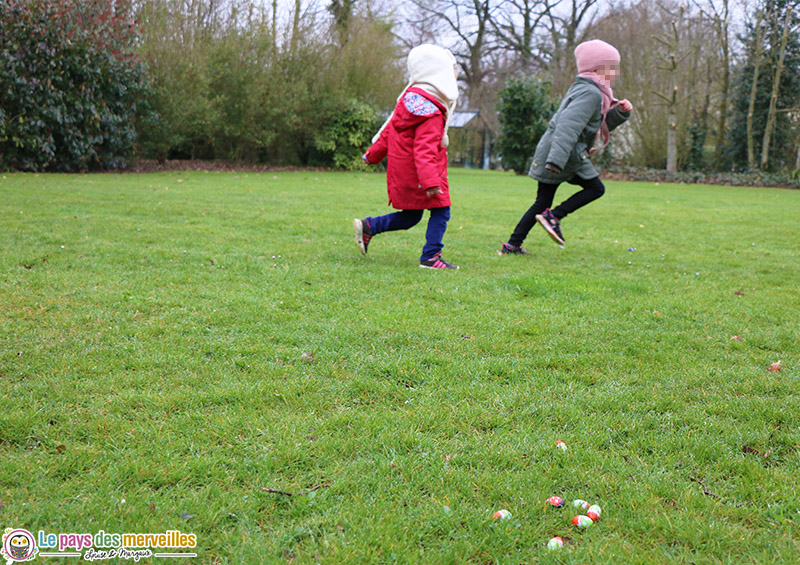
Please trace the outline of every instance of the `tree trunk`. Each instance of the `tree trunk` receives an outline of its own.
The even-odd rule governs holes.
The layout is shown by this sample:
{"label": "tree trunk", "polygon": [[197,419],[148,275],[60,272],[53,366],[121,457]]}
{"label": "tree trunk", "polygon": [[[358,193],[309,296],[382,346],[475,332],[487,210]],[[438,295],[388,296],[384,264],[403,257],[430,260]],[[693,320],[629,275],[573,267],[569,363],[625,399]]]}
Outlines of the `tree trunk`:
{"label": "tree trunk", "polygon": [[800,170],[800,140],[798,140],[798,144],[796,152],[795,172],[796,171]]}
{"label": "tree trunk", "polygon": [[291,55],[294,57],[296,53],[299,36],[299,29],[301,14],[301,0],[295,0],[295,7],[293,16],[292,33],[290,44]]}
{"label": "tree trunk", "polygon": [[671,14],[673,18],[671,23],[672,31],[670,38],[655,37],[655,39],[667,47],[668,51],[664,59],[666,64],[656,68],[670,72],[671,92],[667,95],[657,92],[655,93],[665,101],[668,108],[667,139],[667,159],[666,168],[668,172],[676,172],[678,151],[677,137],[677,118],[678,96],[679,87],[677,83],[678,79],[676,74],[679,66],[678,50],[680,43],[680,36],[679,27],[683,20],[685,7],[680,7],[677,14]]}
{"label": "tree trunk", "polygon": [[669,108],[667,138],[667,172],[677,172],[677,119],[676,110],[677,86],[675,86],[673,92],[673,101]]}
{"label": "tree trunk", "polygon": [[719,107],[714,160],[715,168],[720,169],[722,162],[722,151],[725,141],[727,113],[728,113],[728,95],[730,87],[730,68],[729,23],[730,17],[728,11],[728,3],[727,0],[723,3],[724,7],[724,18],[718,18],[718,33],[720,40],[720,46],[722,57],[722,74],[721,95]]}
{"label": "tree trunk", "polygon": [[709,117],[709,111],[711,100],[711,93],[713,81],[712,74],[711,62],[709,59],[707,70],[707,79],[704,100],[700,116],[701,126],[704,133],[703,143],[705,144],[708,127]]}
{"label": "tree trunk", "polygon": [[771,96],[765,131],[763,140],[760,167],[762,170],[767,168],[769,157],[769,151],[771,139],[771,134],[775,127],[777,118],[777,104],[781,75],[783,70],[787,45],[788,35],[789,21],[792,11],[791,5],[787,10],[785,16],[779,58],[775,72],[772,88]]}
{"label": "tree trunk", "polygon": [[278,25],[277,18],[278,0],[273,0],[272,3],[272,46],[273,50],[277,50],[277,29]]}
{"label": "tree trunk", "polygon": [[747,115],[746,119],[747,139],[747,149],[748,169],[752,171],[755,167],[753,124],[754,113],[760,69],[761,59],[763,51],[763,35],[761,25],[764,18],[763,12],[759,12],[756,25],[757,29],[754,50],[754,67],[751,90]]}
{"label": "tree trunk", "polygon": [[488,127],[484,130],[483,141],[483,152],[482,169],[486,170],[490,170],[491,156],[491,132]]}

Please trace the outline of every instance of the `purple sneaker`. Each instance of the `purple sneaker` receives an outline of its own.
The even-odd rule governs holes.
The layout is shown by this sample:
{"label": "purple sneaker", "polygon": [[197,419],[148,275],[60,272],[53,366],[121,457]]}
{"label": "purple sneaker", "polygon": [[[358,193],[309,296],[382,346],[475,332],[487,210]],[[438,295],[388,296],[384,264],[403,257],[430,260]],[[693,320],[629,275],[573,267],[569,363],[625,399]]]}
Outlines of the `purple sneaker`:
{"label": "purple sneaker", "polygon": [[498,252],[499,255],[511,254],[520,255],[531,255],[531,253],[526,250],[521,246],[513,246],[507,243],[502,243],[501,249]]}
{"label": "purple sneaker", "polygon": [[536,219],[544,228],[552,239],[558,243],[563,245],[565,242],[560,227],[560,220],[554,216],[548,207],[542,214],[536,215]]}

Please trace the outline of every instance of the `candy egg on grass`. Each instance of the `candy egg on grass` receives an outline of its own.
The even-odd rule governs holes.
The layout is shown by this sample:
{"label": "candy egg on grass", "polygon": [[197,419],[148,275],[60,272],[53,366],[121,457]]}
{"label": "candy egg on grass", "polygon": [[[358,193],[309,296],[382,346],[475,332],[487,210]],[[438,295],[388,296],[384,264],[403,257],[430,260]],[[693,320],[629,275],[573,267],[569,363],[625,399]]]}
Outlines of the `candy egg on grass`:
{"label": "candy egg on grass", "polygon": [[573,525],[577,526],[579,528],[586,528],[590,527],[594,523],[592,519],[585,515],[578,515],[573,517],[572,521]]}
{"label": "candy egg on grass", "polygon": [[580,509],[585,511],[589,509],[590,505],[587,501],[579,499],[575,499],[572,504],[573,508]]}
{"label": "candy egg on grass", "polygon": [[564,543],[563,538],[556,536],[549,540],[547,546],[549,550],[555,550],[563,547]]}
{"label": "candy egg on grass", "polygon": [[557,440],[556,443],[556,447],[557,447],[563,451],[567,451],[567,445],[561,440]]}
{"label": "candy egg on grass", "polygon": [[496,520],[505,520],[511,518],[511,514],[508,510],[504,509],[503,509],[496,511],[493,515],[493,519]]}
{"label": "candy egg on grass", "polygon": [[565,505],[565,501],[563,498],[556,496],[551,496],[546,500],[547,504],[551,505],[557,508],[561,508]]}
{"label": "candy egg on grass", "polygon": [[586,515],[593,521],[598,521],[602,512],[600,505],[591,505],[587,511]]}

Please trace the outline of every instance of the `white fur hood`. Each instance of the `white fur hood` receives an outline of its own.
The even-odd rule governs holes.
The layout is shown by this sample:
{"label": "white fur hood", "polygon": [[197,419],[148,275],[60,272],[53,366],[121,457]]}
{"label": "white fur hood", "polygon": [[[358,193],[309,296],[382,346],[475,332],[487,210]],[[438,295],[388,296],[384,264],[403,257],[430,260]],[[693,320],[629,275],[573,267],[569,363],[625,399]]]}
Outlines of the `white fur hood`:
{"label": "white fur hood", "polygon": [[411,84],[415,86],[431,85],[447,103],[454,103],[458,97],[458,86],[454,71],[456,60],[450,51],[442,47],[431,44],[422,44],[412,49],[408,55],[407,64]]}

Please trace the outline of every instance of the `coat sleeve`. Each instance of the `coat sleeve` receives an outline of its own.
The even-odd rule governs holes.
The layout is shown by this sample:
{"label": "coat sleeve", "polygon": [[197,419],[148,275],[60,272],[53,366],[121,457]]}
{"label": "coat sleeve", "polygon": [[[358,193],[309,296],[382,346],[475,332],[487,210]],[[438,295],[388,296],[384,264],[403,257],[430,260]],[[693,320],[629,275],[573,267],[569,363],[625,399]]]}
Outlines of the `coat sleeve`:
{"label": "coat sleeve", "polygon": [[365,157],[368,163],[373,164],[379,164],[387,156],[388,150],[388,133],[390,125],[388,123],[381,133],[377,141],[371,145],[369,149],[365,152]]}
{"label": "coat sleeve", "polygon": [[620,110],[618,104],[608,110],[605,120],[608,127],[609,131],[613,131],[617,127],[627,121],[630,116],[630,112],[624,112]]}
{"label": "coat sleeve", "polygon": [[553,134],[550,150],[545,162],[554,165],[563,170],[580,135],[586,127],[601,104],[601,96],[599,91],[584,90],[578,92],[561,112]]}
{"label": "coat sleeve", "polygon": [[443,133],[443,118],[441,113],[437,112],[423,121],[416,127],[414,139],[414,160],[418,179],[422,190],[442,185],[438,164],[440,160],[439,154],[441,141]]}

